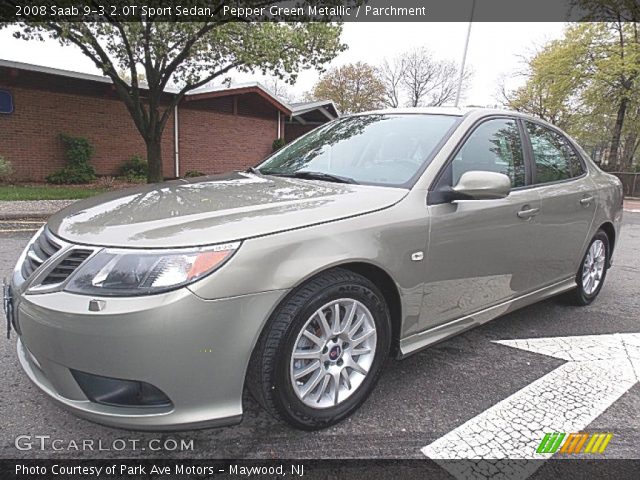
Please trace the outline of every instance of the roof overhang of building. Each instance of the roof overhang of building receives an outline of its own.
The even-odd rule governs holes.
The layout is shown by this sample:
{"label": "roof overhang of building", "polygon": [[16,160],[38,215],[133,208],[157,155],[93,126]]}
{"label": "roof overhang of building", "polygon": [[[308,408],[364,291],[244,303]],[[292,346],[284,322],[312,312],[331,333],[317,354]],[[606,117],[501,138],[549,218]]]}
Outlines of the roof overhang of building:
{"label": "roof overhang of building", "polygon": [[265,100],[282,113],[286,115],[292,115],[293,112],[289,106],[282,102],[276,97],[258,85],[257,83],[256,85],[233,87],[220,89],[214,89],[206,91],[195,91],[185,96],[185,101],[195,101],[207,99],[248,94],[256,94]]}

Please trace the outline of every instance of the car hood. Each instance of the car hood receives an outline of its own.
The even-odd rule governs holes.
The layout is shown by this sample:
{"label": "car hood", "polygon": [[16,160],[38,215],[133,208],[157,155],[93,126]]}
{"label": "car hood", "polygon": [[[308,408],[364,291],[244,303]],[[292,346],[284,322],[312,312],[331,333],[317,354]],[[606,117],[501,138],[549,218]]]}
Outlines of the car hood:
{"label": "car hood", "polygon": [[240,172],[214,176],[190,180],[179,180],[109,193],[74,203],[51,217],[47,225],[56,236],[73,243],[102,246],[149,248],[160,248],[205,245],[240,240],[337,220],[378,210],[392,205],[404,197],[408,190],[396,188],[333,183],[329,182],[258,175]]}

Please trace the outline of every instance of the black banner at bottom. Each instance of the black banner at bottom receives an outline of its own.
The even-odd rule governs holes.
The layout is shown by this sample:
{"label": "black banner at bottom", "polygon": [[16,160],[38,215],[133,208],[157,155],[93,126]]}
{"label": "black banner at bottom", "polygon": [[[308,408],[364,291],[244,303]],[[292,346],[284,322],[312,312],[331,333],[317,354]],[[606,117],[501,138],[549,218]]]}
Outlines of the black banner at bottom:
{"label": "black banner at bottom", "polygon": [[504,479],[523,480],[527,478],[535,479],[587,478],[591,479],[610,478],[621,480],[640,478],[640,460],[583,459],[517,460],[380,460],[376,459],[344,460],[259,460],[133,459],[85,460],[17,459],[0,459],[0,479],[5,480],[81,480],[88,479],[147,480],[251,478],[281,479],[285,478],[370,480],[395,478],[399,480],[410,479]]}

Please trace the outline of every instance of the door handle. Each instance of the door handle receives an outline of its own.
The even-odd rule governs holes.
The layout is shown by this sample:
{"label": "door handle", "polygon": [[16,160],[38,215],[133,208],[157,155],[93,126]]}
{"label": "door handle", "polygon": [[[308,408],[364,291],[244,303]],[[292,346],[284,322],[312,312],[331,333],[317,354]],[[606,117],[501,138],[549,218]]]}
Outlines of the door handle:
{"label": "door handle", "polygon": [[529,219],[534,216],[536,216],[539,212],[539,208],[526,208],[528,209],[523,209],[517,212],[517,216],[522,219]]}
{"label": "door handle", "polygon": [[594,197],[592,196],[586,196],[580,200],[580,204],[584,206],[588,206],[594,199]]}

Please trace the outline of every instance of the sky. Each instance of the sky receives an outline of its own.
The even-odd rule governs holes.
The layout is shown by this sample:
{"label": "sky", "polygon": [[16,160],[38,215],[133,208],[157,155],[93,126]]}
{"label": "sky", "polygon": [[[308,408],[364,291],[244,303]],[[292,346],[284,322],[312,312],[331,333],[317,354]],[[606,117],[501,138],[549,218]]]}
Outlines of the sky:
{"label": "sky", "polygon": [[[507,88],[514,88],[523,83],[524,60],[548,41],[562,37],[565,23],[492,23],[474,22],[472,26],[467,59],[467,65],[473,73],[470,85],[461,102],[462,105],[493,105],[497,103],[500,80],[504,78]],[[436,58],[461,62],[468,23],[419,23],[415,22],[399,23],[388,22],[362,23],[349,22],[344,24],[342,40],[349,48],[333,60],[327,67],[331,67],[359,61],[379,65],[385,58],[391,59],[405,51],[424,46],[431,51]],[[63,47],[50,39],[43,42],[27,42],[13,38],[10,29],[0,30],[0,59],[11,60],[87,73],[99,73],[92,62],[73,46]],[[303,71],[298,77],[296,84],[288,89],[294,97],[301,98],[312,89],[319,76],[318,71]],[[236,73],[230,74],[234,82],[259,81],[267,84],[269,80],[259,75]]]}

